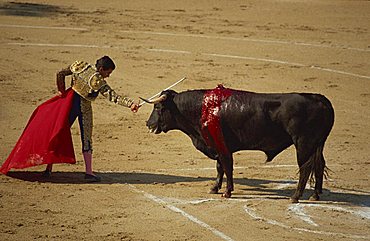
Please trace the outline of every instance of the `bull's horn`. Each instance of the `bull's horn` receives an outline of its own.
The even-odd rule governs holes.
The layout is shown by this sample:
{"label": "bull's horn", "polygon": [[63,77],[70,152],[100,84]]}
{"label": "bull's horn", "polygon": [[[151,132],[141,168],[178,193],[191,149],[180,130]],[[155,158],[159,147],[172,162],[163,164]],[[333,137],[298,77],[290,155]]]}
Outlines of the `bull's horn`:
{"label": "bull's horn", "polygon": [[163,95],[160,96],[154,99],[150,100],[140,97],[139,98],[145,102],[147,103],[154,104],[158,103],[165,100],[167,97],[167,96],[163,94]]}

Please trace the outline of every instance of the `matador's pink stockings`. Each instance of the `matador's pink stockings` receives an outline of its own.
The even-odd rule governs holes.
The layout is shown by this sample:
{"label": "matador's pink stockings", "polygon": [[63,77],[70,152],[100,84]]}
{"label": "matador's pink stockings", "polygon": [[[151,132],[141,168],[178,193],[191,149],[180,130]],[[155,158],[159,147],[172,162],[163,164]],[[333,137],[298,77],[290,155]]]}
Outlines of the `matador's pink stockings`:
{"label": "matador's pink stockings", "polygon": [[[92,153],[90,152],[83,152],[84,162],[85,160],[85,166],[86,174],[95,175],[93,174],[92,165]],[[46,168],[46,170],[50,171],[51,173],[52,169],[52,164],[48,164]]]}
{"label": "matador's pink stockings", "polygon": [[92,165],[92,153],[90,152],[83,152],[83,155],[85,163],[86,174],[95,175],[93,174]]}
{"label": "matador's pink stockings", "polygon": [[47,164],[46,170],[51,172],[52,170],[52,165],[54,164]]}

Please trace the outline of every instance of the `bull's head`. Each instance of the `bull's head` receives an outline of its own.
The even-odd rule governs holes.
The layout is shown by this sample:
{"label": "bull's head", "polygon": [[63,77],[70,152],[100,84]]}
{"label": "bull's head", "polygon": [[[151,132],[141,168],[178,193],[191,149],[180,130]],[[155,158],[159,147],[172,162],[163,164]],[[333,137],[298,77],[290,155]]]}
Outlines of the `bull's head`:
{"label": "bull's head", "polygon": [[168,89],[167,91],[163,91],[159,97],[150,101],[146,100],[142,98],[141,99],[148,103],[153,104],[154,106],[153,110],[146,124],[150,132],[157,134],[161,133],[162,131],[166,133],[168,131],[176,128],[176,123],[172,111],[176,109],[175,104],[173,101],[174,96],[178,94],[174,91]]}

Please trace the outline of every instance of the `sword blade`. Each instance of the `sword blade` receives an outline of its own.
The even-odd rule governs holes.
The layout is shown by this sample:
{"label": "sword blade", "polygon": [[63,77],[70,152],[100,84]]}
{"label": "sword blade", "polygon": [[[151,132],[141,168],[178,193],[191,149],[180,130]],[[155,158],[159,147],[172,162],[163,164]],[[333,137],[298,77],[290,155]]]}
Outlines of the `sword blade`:
{"label": "sword blade", "polygon": [[[183,77],[183,78],[177,81],[173,84],[162,90],[156,94],[149,98],[147,99],[150,100],[151,100],[161,94],[162,92],[171,88],[182,82],[182,81],[186,79],[186,77]],[[138,106],[141,106],[145,104],[146,104],[146,102],[142,102],[138,104],[140,105]]]}

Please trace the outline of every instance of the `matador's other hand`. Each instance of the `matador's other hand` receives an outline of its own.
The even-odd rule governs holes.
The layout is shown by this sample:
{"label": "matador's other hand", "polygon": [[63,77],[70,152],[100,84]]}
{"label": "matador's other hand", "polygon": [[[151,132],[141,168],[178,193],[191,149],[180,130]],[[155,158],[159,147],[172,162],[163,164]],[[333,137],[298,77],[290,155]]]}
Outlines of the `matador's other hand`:
{"label": "matador's other hand", "polygon": [[59,95],[57,96],[62,97],[65,92],[66,91],[60,91],[59,89],[58,94]]}

